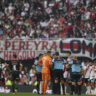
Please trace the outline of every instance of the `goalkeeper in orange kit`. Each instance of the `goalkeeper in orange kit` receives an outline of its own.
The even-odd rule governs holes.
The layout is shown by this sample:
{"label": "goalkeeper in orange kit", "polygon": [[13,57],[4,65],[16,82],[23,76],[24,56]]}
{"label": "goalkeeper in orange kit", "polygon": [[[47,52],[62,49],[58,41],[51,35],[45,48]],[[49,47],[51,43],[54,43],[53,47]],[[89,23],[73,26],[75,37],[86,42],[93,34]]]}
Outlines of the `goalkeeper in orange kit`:
{"label": "goalkeeper in orange kit", "polygon": [[41,66],[42,66],[42,81],[41,90],[41,94],[46,94],[47,87],[48,83],[49,82],[51,78],[50,73],[50,68],[52,64],[51,56],[51,52],[49,51],[48,50],[47,54],[45,54],[42,58],[41,62],[37,63]]}

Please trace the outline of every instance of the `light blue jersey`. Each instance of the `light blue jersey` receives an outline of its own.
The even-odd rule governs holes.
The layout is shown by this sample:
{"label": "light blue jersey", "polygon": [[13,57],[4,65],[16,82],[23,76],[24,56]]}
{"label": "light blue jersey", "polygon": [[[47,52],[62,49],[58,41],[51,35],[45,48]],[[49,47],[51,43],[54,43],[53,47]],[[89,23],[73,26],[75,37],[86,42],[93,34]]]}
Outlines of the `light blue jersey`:
{"label": "light blue jersey", "polygon": [[80,72],[81,66],[81,62],[80,62],[77,60],[73,60],[72,62],[71,60],[71,64],[73,61],[72,67],[71,65],[72,71],[73,72]]}
{"label": "light blue jersey", "polygon": [[55,59],[55,58],[53,58],[52,61],[53,64]]}
{"label": "light blue jersey", "polygon": [[55,58],[53,64],[54,62],[54,69],[64,70],[64,64],[67,62],[61,57],[57,57],[59,58]]}
{"label": "light blue jersey", "polygon": [[37,59],[35,62],[36,70],[37,72],[41,72],[42,68],[42,66],[39,66],[38,61]]}

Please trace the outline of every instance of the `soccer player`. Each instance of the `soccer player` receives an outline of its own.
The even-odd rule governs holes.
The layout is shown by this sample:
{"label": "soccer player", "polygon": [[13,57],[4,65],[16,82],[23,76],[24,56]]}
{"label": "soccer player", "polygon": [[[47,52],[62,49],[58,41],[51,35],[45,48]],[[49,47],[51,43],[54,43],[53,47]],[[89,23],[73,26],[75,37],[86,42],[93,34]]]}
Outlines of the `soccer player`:
{"label": "soccer player", "polygon": [[63,90],[63,94],[65,94],[64,83],[63,72],[64,74],[64,64],[67,62],[63,59],[65,58],[60,57],[58,52],[56,52],[55,56],[56,54],[56,59],[55,57],[53,64],[54,62],[54,85],[52,86],[54,86],[53,90],[54,88],[53,93],[56,94],[60,94],[61,92],[60,93],[61,89],[60,91],[61,87],[60,89],[60,82]]}
{"label": "soccer player", "polygon": [[13,82],[12,88],[12,92],[15,93],[17,89],[16,86],[16,85],[19,81],[19,76],[20,72],[22,72],[23,65],[17,60],[17,55],[13,55],[13,59],[8,66],[9,66],[10,69],[12,73],[12,84]]}
{"label": "soccer player", "polygon": [[42,76],[41,74],[42,66],[41,66],[37,63],[41,62],[43,54],[40,54],[39,57],[39,61],[37,58],[35,61],[36,70],[37,82],[37,93],[40,94],[39,90],[40,88],[40,83],[42,79],[41,80]]}
{"label": "soccer player", "polygon": [[82,76],[81,71],[81,61],[78,60],[76,56],[75,56],[71,59],[73,60],[68,63],[71,64],[72,71],[71,82],[71,95],[73,95],[73,93],[80,95],[81,95],[81,79],[82,81],[81,76]]}
{"label": "soccer player", "polygon": [[54,59],[56,58],[56,54],[53,54],[52,58],[52,62],[51,73],[51,82],[52,90],[54,90],[54,85],[53,87],[54,83],[54,77],[53,79],[54,75],[54,68],[53,70],[54,64]]}
{"label": "soccer player", "polygon": [[90,74],[92,67],[92,63],[88,61],[85,63],[84,78],[84,83],[86,86],[86,90],[87,88],[86,94],[90,94],[91,90],[91,83],[90,78]]}
{"label": "soccer player", "polygon": [[42,66],[42,72],[41,70],[42,74],[42,79],[41,90],[41,94],[46,94],[47,87],[48,83],[49,82],[51,78],[50,77],[50,67],[52,66],[51,53],[52,52],[48,51],[47,54],[45,54],[42,58],[42,62],[41,63],[37,63],[41,66]]}
{"label": "soccer player", "polygon": [[5,81],[3,71],[4,67],[6,67],[6,64],[3,63],[5,63],[4,60],[3,61],[0,57],[0,86],[4,86],[5,85]]}
{"label": "soccer player", "polygon": [[[71,56],[71,52],[70,51],[66,53],[67,61],[66,60],[66,65],[67,71],[66,69],[67,75],[67,83],[71,88],[71,81],[72,71],[72,67],[71,69],[72,65],[69,63],[71,62],[73,57]],[[68,93],[69,93],[69,92],[68,91]]]}

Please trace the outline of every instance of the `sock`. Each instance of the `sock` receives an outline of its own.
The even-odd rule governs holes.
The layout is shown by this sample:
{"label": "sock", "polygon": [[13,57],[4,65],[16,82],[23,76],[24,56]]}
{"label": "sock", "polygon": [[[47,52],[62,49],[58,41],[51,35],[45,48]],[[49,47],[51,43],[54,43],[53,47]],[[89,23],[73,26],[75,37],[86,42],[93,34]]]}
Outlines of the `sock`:
{"label": "sock", "polygon": [[67,92],[67,86],[65,84],[65,95]]}
{"label": "sock", "polygon": [[45,82],[44,85],[44,94],[46,94],[47,86],[47,82]]}
{"label": "sock", "polygon": [[12,87],[12,92],[15,92],[15,84],[13,84]]}
{"label": "sock", "polygon": [[44,82],[42,82],[41,87],[41,94],[45,93],[44,92]]}
{"label": "sock", "polygon": [[90,94],[91,92],[91,87],[89,86],[85,87],[87,88],[86,94]]}
{"label": "sock", "polygon": [[39,94],[39,88],[40,84],[38,82],[37,87],[37,91]]}
{"label": "sock", "polygon": [[78,85],[78,93],[80,96],[81,92],[81,85]]}
{"label": "sock", "polygon": [[71,86],[71,94],[74,94],[72,93],[76,90],[74,90],[75,88],[74,87],[76,86],[72,85]]}
{"label": "sock", "polygon": [[62,89],[64,94],[65,94],[65,88],[63,83],[62,85]]}
{"label": "sock", "polygon": [[78,94],[78,89],[79,91],[77,83],[75,86],[75,94]]}

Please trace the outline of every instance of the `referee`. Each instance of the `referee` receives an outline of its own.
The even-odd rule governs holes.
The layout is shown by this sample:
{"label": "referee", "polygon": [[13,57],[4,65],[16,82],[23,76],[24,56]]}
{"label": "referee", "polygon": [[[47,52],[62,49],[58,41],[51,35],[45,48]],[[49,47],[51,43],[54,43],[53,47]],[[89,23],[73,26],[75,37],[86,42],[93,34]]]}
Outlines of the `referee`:
{"label": "referee", "polygon": [[73,93],[80,95],[81,95],[81,75],[82,77],[81,72],[81,61],[78,60],[76,56],[75,56],[71,59],[73,60],[68,63],[71,64],[72,71],[71,82],[71,95],[73,95]]}
{"label": "referee", "polygon": [[35,61],[36,70],[37,82],[37,93],[40,94],[39,90],[40,88],[40,83],[42,79],[41,70],[42,70],[42,66],[39,66],[38,62],[40,62],[43,56],[43,54],[40,54],[39,57],[39,61],[37,58]]}
{"label": "referee", "polygon": [[60,57],[58,52],[56,52],[56,57],[53,62],[54,66],[53,64],[54,68],[54,77],[53,90],[53,94],[60,94],[61,93],[61,89],[60,84],[61,83],[63,91],[64,95],[65,94],[64,83],[63,75],[64,71],[64,64],[66,63],[64,59],[61,57]]}

